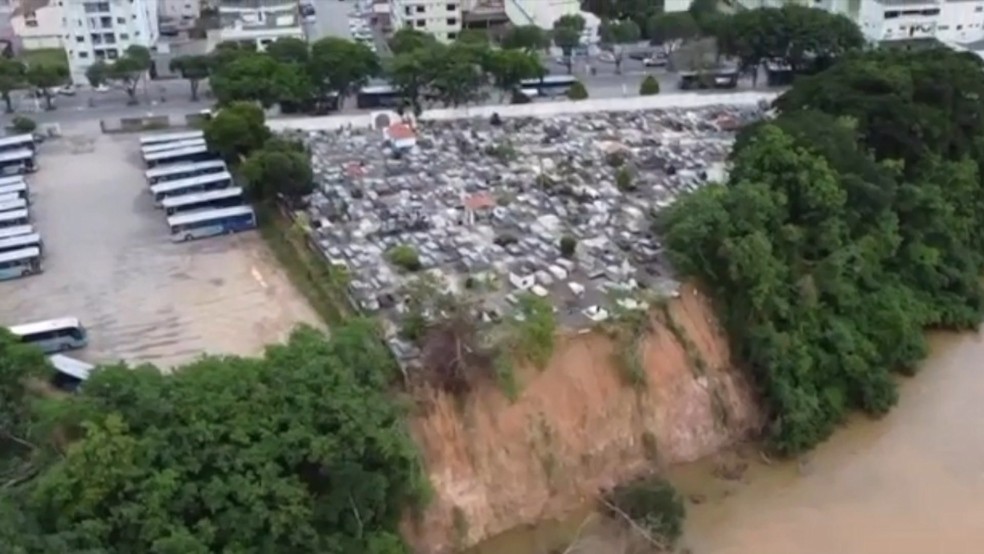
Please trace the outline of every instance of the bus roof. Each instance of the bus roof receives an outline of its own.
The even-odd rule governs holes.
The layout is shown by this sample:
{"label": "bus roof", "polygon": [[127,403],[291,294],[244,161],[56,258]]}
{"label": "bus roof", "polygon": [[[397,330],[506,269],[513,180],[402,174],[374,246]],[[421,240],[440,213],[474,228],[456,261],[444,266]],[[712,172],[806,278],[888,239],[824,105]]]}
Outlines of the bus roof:
{"label": "bus roof", "polygon": [[232,179],[231,174],[227,171],[212,173],[170,181],[168,181],[151,186],[150,190],[155,196],[159,194],[210,183],[223,181]]}
{"label": "bus roof", "polygon": [[60,354],[49,355],[49,360],[56,371],[82,381],[87,380],[95,366],[86,362]]}
{"label": "bus roof", "polygon": [[0,227],[0,239],[3,239],[20,235],[35,233],[32,225],[26,224],[27,225],[22,225],[6,227]]}
{"label": "bus roof", "polygon": [[142,154],[145,156],[153,153],[166,151],[195,146],[204,146],[207,142],[202,138],[196,138],[187,140],[153,144],[142,147]]}
{"label": "bus roof", "polygon": [[152,168],[146,171],[146,176],[148,180],[155,178],[192,171],[220,167],[226,169],[226,162],[220,159],[214,159],[199,162],[185,163]]}
{"label": "bus roof", "polygon": [[542,80],[537,78],[525,79],[520,82],[523,86],[532,85],[537,85],[542,84],[546,85],[555,84],[573,84],[577,79],[572,75],[545,75]]}
{"label": "bus roof", "polygon": [[362,87],[359,91],[360,94],[390,94],[399,92],[397,89],[390,85],[384,84],[379,85],[375,85]]}
{"label": "bus roof", "polygon": [[177,149],[151,153],[145,156],[146,161],[158,161],[176,158],[183,156],[198,154],[203,153],[207,153],[208,149],[205,145],[201,145],[197,146],[191,146]]}
{"label": "bus roof", "polygon": [[78,318],[74,317],[63,317],[54,319],[21,324],[9,327],[9,329],[14,335],[23,336],[38,333],[58,330],[70,328],[81,328],[82,326]]}
{"label": "bus roof", "polygon": [[0,212],[3,212],[13,210],[23,209],[27,207],[27,202],[22,198],[13,194],[14,198],[0,200]]}
{"label": "bus roof", "polygon": [[21,199],[21,196],[15,192],[8,192],[4,191],[0,193],[0,203],[17,199]]}
{"label": "bus roof", "polygon": [[0,152],[0,163],[6,162],[17,161],[33,158],[35,154],[32,150],[25,148],[21,149],[11,151]]}
{"label": "bus roof", "polygon": [[247,214],[253,214],[253,209],[249,206],[244,205],[238,206],[199,211],[175,215],[167,218],[167,222],[169,226],[182,225],[204,221]]}
{"label": "bus roof", "polygon": [[35,246],[39,244],[41,239],[39,233],[31,233],[27,234],[22,234],[14,236],[0,238],[0,250],[5,249],[9,249],[20,246]]}
{"label": "bus roof", "polygon": [[23,183],[26,181],[22,175],[13,175],[9,176],[0,177],[0,186],[14,184]]}
{"label": "bus roof", "polygon": [[0,147],[12,146],[22,144],[33,143],[34,139],[33,135],[29,134],[22,134],[19,135],[0,137]]}
{"label": "bus roof", "polygon": [[40,249],[36,247],[28,247],[6,252],[0,252],[0,263],[15,261],[32,258],[36,258],[40,256]]}
{"label": "bus roof", "polygon": [[162,201],[162,205],[165,209],[183,206],[241,196],[243,192],[242,187],[230,187],[226,188],[190,194],[166,197]]}
{"label": "bus roof", "polygon": [[20,210],[15,210],[0,212],[0,222],[14,220],[23,218],[27,218],[29,214],[27,209],[18,209]]}
{"label": "bus roof", "polygon": [[0,194],[21,192],[27,190],[27,184],[22,179],[20,182],[16,182],[8,184],[0,184]]}
{"label": "bus roof", "polygon": [[140,142],[141,146],[192,139],[197,138],[202,138],[204,135],[203,131],[192,131],[172,133],[162,134],[153,134],[140,137]]}

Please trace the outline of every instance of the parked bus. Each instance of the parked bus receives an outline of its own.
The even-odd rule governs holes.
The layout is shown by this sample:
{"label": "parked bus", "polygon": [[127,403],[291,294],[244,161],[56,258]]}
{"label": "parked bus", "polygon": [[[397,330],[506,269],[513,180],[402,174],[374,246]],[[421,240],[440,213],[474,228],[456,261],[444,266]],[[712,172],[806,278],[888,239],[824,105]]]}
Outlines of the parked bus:
{"label": "parked bus", "polygon": [[184,164],[168,165],[153,168],[146,171],[146,176],[149,186],[163,182],[193,177],[206,174],[223,172],[227,171],[226,163],[220,159],[213,159],[200,162]]}
{"label": "parked bus", "polygon": [[242,194],[244,190],[240,187],[228,187],[226,188],[197,193],[166,197],[162,200],[161,205],[168,215],[204,209],[212,209],[236,206],[243,204]]}
{"label": "parked bus", "polygon": [[195,177],[165,182],[152,186],[150,190],[156,205],[162,207],[164,199],[172,197],[221,189],[232,186],[232,175],[226,171],[221,173],[211,173]]}
{"label": "parked bus", "polygon": [[14,251],[26,248],[37,248],[42,258],[44,254],[43,243],[39,233],[27,233],[4,238],[0,238],[0,253]]}
{"label": "parked bus", "polygon": [[23,175],[12,175],[10,176],[4,176],[0,177],[0,186],[3,186],[25,182]]}
{"label": "parked bus", "polygon": [[48,359],[55,371],[51,381],[53,386],[68,392],[75,392],[79,390],[84,382],[88,379],[95,367],[95,366],[86,362],[60,354],[53,354]]}
{"label": "parked bus", "polygon": [[34,151],[30,149],[25,148],[23,149],[0,152],[0,175],[32,173],[38,170]]}
{"label": "parked bus", "polygon": [[27,202],[18,196],[14,195],[2,195],[11,197],[8,199],[0,199],[0,212],[3,212],[15,210],[22,210],[27,208]]}
{"label": "parked bus", "polygon": [[0,137],[0,152],[17,151],[15,150],[28,149],[33,152],[36,151],[36,143],[33,134],[22,134],[20,135]]}
{"label": "parked bus", "polygon": [[403,96],[399,90],[389,85],[378,85],[374,86],[368,86],[361,88],[357,94],[357,107],[361,109],[367,109],[384,107],[387,108],[397,108],[404,104]]}
{"label": "parked bus", "polygon": [[207,145],[203,137],[189,140],[153,144],[142,147],[141,151],[142,155],[145,159],[150,154],[191,147]]}
{"label": "parked bus", "polygon": [[0,195],[16,194],[21,198],[29,202],[29,189],[27,184],[25,181],[21,180],[22,181],[4,185],[0,185]]}
{"label": "parked bus", "polygon": [[79,349],[87,346],[87,331],[78,319],[73,317],[62,318],[17,325],[10,328],[11,333],[21,338],[22,343],[32,344],[38,347],[44,352],[49,354],[74,349]]}
{"label": "parked bus", "polygon": [[157,144],[202,138],[204,138],[204,132],[199,130],[200,131],[194,131],[171,133],[165,134],[147,135],[140,137],[140,143],[141,147]]}
{"label": "parked bus", "polygon": [[154,167],[167,164],[197,162],[211,159],[215,159],[215,155],[209,152],[207,146],[195,146],[160,152],[149,154],[145,157],[145,161],[148,167]]}
{"label": "parked bus", "polygon": [[248,206],[237,206],[212,210],[183,213],[168,217],[167,222],[169,226],[172,240],[176,242],[217,235],[243,231],[256,228],[256,221],[255,214],[252,208]]}
{"label": "parked bus", "polygon": [[738,81],[740,74],[736,69],[719,69],[721,70],[695,71],[683,71],[679,72],[679,90],[704,89],[716,88],[719,89],[732,89],[737,87]]}
{"label": "parked bus", "polygon": [[7,202],[14,200],[23,200],[20,195],[14,192],[7,193],[0,193],[0,203]]}
{"label": "parked bus", "polygon": [[0,280],[5,280],[17,278],[42,272],[40,250],[34,246],[6,252],[0,252]]}
{"label": "parked bus", "polygon": [[561,96],[565,96],[572,85],[577,81],[575,77],[571,75],[547,75],[540,79],[525,79],[521,81],[519,87],[524,94],[530,97],[530,92],[535,92],[534,96],[542,96],[546,97]]}
{"label": "parked bus", "polygon": [[0,227],[0,240],[26,234],[31,234],[35,232],[33,226],[29,224],[25,225],[21,225],[5,227]]}
{"label": "parked bus", "polygon": [[4,212],[0,212],[0,228],[21,225],[25,225],[30,223],[29,217],[29,213],[27,209],[22,209],[20,210],[16,210]]}

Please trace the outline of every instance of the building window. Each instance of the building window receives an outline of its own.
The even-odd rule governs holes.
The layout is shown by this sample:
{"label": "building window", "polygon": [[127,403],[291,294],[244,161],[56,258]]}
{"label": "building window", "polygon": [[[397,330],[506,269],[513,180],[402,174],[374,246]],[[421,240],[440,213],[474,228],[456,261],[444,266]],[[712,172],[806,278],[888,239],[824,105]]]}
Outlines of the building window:
{"label": "building window", "polygon": [[84,43],[85,41],[85,40],[84,36],[76,36],[76,39],[77,43]]}
{"label": "building window", "polygon": [[116,23],[119,24],[125,24],[126,21],[124,17],[117,17],[116,19]]}
{"label": "building window", "polygon": [[416,20],[415,25],[416,23],[416,27],[421,28],[425,27],[426,23],[426,20],[422,19],[418,20]]}
{"label": "building window", "polygon": [[83,4],[85,13],[93,13],[110,12],[109,2],[87,2]]}
{"label": "building window", "polygon": [[425,6],[419,5],[414,9],[416,9],[416,13],[425,13]]}
{"label": "building window", "polygon": [[949,30],[949,25],[939,25],[937,28],[937,30],[941,31],[945,31]]}
{"label": "building window", "polygon": [[457,25],[457,19],[455,18],[447,18],[446,20],[446,24],[449,26],[453,26]]}
{"label": "building window", "polygon": [[114,60],[118,58],[118,51],[115,49],[107,49],[106,51],[106,55],[108,59]]}
{"label": "building window", "polygon": [[140,31],[135,31],[134,34],[135,37],[139,37],[140,35]]}
{"label": "building window", "polygon": [[25,19],[25,25],[28,27],[37,27],[38,23],[36,19]]}
{"label": "building window", "polygon": [[447,11],[456,11],[457,9],[457,5],[455,4],[447,4],[446,7]]}
{"label": "building window", "polygon": [[957,29],[958,31],[963,29],[963,25],[957,25],[956,27],[956,31]]}
{"label": "building window", "polygon": [[129,37],[127,33],[120,33],[119,35],[119,39],[122,41],[128,40]]}
{"label": "building window", "polygon": [[900,13],[899,11],[885,11],[884,14],[884,19],[893,19],[899,17]]}
{"label": "building window", "polygon": [[100,20],[100,27],[104,29],[111,29],[113,26],[113,21],[111,17],[101,17]]}
{"label": "building window", "polygon": [[104,42],[107,44],[115,44],[116,40],[115,35],[112,33],[108,33],[104,35]]}
{"label": "building window", "polygon": [[457,33],[451,32],[446,34],[448,35],[447,36],[448,40],[455,40],[457,36]]}
{"label": "building window", "polygon": [[405,14],[408,16],[412,15],[413,11],[411,6],[406,6],[405,9]]}
{"label": "building window", "polygon": [[974,11],[976,12],[974,13],[979,13],[983,11],[984,11],[984,7],[980,6],[976,6]]}
{"label": "building window", "polygon": [[78,54],[78,57],[84,59],[84,58],[88,58],[88,52],[84,51],[80,51]]}

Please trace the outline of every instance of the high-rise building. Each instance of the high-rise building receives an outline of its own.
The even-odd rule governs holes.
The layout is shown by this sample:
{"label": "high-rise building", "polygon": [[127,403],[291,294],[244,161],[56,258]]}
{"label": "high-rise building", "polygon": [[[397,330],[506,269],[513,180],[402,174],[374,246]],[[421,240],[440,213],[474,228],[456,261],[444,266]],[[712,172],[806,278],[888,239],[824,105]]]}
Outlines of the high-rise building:
{"label": "high-rise building", "polygon": [[64,43],[73,82],[86,83],[85,71],[96,61],[103,60],[110,63],[122,56],[130,45],[139,45],[152,50],[158,40],[158,0],[56,0],[63,11]]}
{"label": "high-rise building", "polygon": [[454,40],[462,28],[462,7],[461,0],[392,0],[390,14],[393,29],[411,28],[434,35],[438,40],[445,41]]}

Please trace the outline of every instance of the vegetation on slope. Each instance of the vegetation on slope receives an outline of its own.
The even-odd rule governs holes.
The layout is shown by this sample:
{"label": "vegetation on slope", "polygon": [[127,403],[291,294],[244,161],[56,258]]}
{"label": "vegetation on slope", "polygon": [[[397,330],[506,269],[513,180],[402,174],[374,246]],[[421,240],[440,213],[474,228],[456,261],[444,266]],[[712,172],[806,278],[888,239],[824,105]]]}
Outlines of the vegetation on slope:
{"label": "vegetation on slope", "polygon": [[923,330],[929,327],[960,329],[976,327],[982,315],[981,275],[984,264],[984,191],[980,177],[984,156],[984,69],[979,58],[946,50],[917,52],[878,51],[849,56],[818,76],[802,79],[777,102],[779,118],[745,129],[733,153],[733,169],[728,184],[704,188],[674,204],[661,222],[678,269],[700,279],[714,295],[738,355],[754,373],[773,412],[771,436],[778,451],[795,454],[823,440],[851,409],[875,415],[885,413],[897,399],[892,372],[911,372],[926,351]]}

